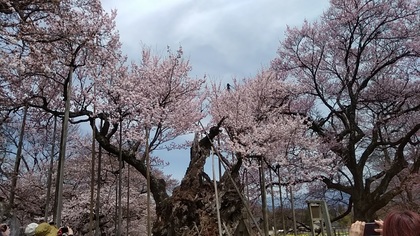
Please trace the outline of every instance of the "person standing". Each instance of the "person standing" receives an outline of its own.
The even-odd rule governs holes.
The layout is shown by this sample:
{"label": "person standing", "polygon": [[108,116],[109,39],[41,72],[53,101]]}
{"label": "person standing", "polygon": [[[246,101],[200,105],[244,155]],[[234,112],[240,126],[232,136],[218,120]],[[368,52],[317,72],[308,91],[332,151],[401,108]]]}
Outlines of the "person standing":
{"label": "person standing", "polygon": [[6,224],[0,224],[0,236],[10,236],[10,227]]}
{"label": "person standing", "polygon": [[72,236],[74,235],[73,231],[70,227],[66,226],[62,227],[61,226],[57,234],[59,236]]}
{"label": "person standing", "polygon": [[[380,220],[374,220],[378,227],[375,232],[383,236],[420,236],[420,216],[418,213],[408,210],[403,210],[401,211],[391,211],[386,217],[384,221]],[[351,225],[349,232],[349,236],[363,236],[365,229],[365,222],[361,221],[357,221]]]}
{"label": "person standing", "polygon": [[35,232],[35,230],[38,225],[37,223],[30,223],[30,225],[29,223],[25,229],[25,232],[24,232],[26,236],[34,236]]}
{"label": "person standing", "polygon": [[389,213],[383,222],[378,222],[382,229],[382,233],[383,236],[420,236],[420,214],[407,210],[402,211],[394,211]]}
{"label": "person standing", "polygon": [[52,225],[48,223],[45,222],[40,224],[35,228],[34,236],[57,236],[59,229],[54,225]]}

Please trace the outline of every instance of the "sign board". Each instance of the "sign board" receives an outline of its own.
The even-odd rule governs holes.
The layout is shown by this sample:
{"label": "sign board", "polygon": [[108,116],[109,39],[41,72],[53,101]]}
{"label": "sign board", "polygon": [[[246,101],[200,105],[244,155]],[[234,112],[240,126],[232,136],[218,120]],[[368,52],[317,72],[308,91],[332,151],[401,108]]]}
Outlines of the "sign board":
{"label": "sign board", "polygon": [[318,235],[320,234],[324,236],[325,234],[328,236],[332,236],[332,228],[330,219],[327,206],[324,200],[315,200],[313,201],[307,201],[308,207],[310,213],[311,221],[311,227],[312,235]]}

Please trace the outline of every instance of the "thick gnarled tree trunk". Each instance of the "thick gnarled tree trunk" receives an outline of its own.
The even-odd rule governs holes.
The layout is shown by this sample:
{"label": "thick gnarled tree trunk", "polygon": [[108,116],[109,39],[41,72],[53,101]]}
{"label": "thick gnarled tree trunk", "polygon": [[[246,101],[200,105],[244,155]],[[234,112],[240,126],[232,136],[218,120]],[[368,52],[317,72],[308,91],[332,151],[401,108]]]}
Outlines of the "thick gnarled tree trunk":
{"label": "thick gnarled tree trunk", "polygon": [[[216,205],[216,196],[214,186],[212,181],[203,171],[205,162],[210,153],[211,143],[208,137],[213,138],[219,132],[213,129],[208,136],[200,140],[196,138],[193,143],[191,149],[191,160],[188,168],[180,186],[174,190],[172,196],[166,199],[165,208],[161,213],[157,212],[158,218],[154,225],[153,235],[160,236],[197,235],[208,236],[218,235],[218,223]],[[228,229],[231,230],[235,228],[242,216],[241,211],[244,205],[238,192],[236,191],[235,186],[240,186],[240,182],[237,173],[226,172],[217,185],[219,194],[220,214],[222,224]],[[234,185],[232,180],[236,181]],[[229,173],[232,178],[228,177]]]}

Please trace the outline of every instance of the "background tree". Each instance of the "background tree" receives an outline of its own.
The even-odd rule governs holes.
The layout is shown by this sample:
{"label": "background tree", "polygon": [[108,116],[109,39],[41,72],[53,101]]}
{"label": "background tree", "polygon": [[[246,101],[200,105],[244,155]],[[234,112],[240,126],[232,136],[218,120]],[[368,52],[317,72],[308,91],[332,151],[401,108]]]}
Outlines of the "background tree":
{"label": "background tree", "polygon": [[[81,138],[82,134],[77,134],[78,139],[74,139],[75,135],[70,135],[69,144],[69,156],[66,163],[65,173],[65,181],[63,187],[63,221],[65,225],[70,225],[80,234],[85,235],[89,233],[89,214],[90,194],[90,146],[88,145],[89,137]],[[49,160],[38,154],[38,162],[35,166],[33,162],[29,163],[33,169],[21,171],[17,189],[17,194],[15,212],[17,218],[21,221],[23,225],[33,222],[40,222],[44,220],[44,210],[48,210],[48,220],[52,219],[52,208],[46,208],[47,197],[47,171],[49,167]],[[102,157],[103,159],[103,174],[101,177],[101,197],[100,214],[94,219],[99,221],[101,233],[112,234],[115,230],[117,201],[116,188],[118,177],[118,161],[114,156],[104,153]],[[130,177],[131,185],[129,201],[130,209],[124,203],[122,207],[123,215],[123,226],[128,228],[131,235],[135,235],[141,233],[146,234],[146,182],[144,177],[138,172],[131,172]],[[128,194],[127,187],[128,175],[125,167],[121,173],[123,177],[123,202],[127,203]],[[153,172],[168,182],[168,189],[172,189],[174,184],[169,178],[157,170]],[[57,162],[55,162],[54,169],[53,178],[56,179]],[[6,192],[8,191],[7,182],[0,188]],[[153,166],[160,165],[160,163],[156,163],[152,157],[152,162]],[[56,181],[52,181],[52,189],[54,189]],[[154,212],[151,219],[155,219]],[[75,134],[74,130],[70,133]],[[128,216],[130,219],[128,225]]]}
{"label": "background tree", "polygon": [[256,158],[263,160],[271,166],[279,165],[282,178],[286,179],[288,184],[310,180],[317,178],[320,173],[328,172],[332,170],[331,164],[334,160],[334,156],[328,156],[328,151],[324,152],[323,146],[319,144],[317,137],[312,136],[307,130],[309,124],[306,115],[314,101],[301,92],[304,88],[288,81],[280,81],[271,70],[264,70],[254,78],[241,81],[234,81],[233,89],[229,90],[215,86],[211,100],[211,115],[215,121],[225,118],[223,124],[224,132],[221,137],[223,150],[233,153],[239,164],[244,160],[243,165],[250,167],[255,166],[256,162],[250,161]]}
{"label": "background tree", "polygon": [[[104,119],[104,125],[94,134],[106,152],[112,153],[115,157],[120,156],[142,174],[146,176],[146,168],[145,157],[149,154],[144,151],[147,142],[151,152],[166,142],[173,140],[177,136],[196,130],[196,122],[206,114],[201,112],[201,104],[205,94],[202,94],[201,87],[204,81],[188,77],[188,73],[191,69],[188,62],[182,58],[182,49],[175,53],[169,52],[167,59],[152,55],[150,50],[144,50],[141,62],[132,65],[129,70],[121,53],[118,35],[115,30],[114,13],[110,15],[103,11],[99,1],[60,1],[59,7],[50,12],[37,12],[32,14],[40,16],[38,21],[29,21],[24,24],[16,24],[11,32],[20,32],[12,35],[2,27],[6,46],[2,51],[3,55],[1,77],[4,84],[1,88],[4,101],[8,102],[6,108],[11,110],[27,102],[33,108],[37,108],[60,118],[64,117],[64,101],[70,101],[70,115],[72,123],[91,122],[92,129],[96,129],[96,119]],[[165,180],[160,175],[152,174],[151,188],[157,207],[158,214],[166,216],[161,207],[168,195]],[[122,151],[118,148],[119,140],[117,130],[122,125],[122,135],[124,142]],[[20,15],[11,13],[17,23],[20,23]],[[176,147],[168,142],[168,148]],[[97,112],[93,113],[93,104]],[[149,133],[150,137],[145,137],[145,133]],[[71,96],[66,92],[72,90]]]}
{"label": "background tree", "polygon": [[323,181],[327,187],[341,192],[349,196],[348,206],[354,208],[354,218],[361,220],[372,220],[376,218],[376,212],[414,183],[413,179],[419,172],[420,163],[418,143],[420,124],[418,118],[420,114],[419,72],[418,67],[420,40],[419,2],[401,0],[369,1],[365,0],[349,1],[332,0],[331,5],[318,22],[312,23],[305,22],[301,28],[289,28],[285,39],[278,50],[278,56],[272,63],[272,67],[281,74],[287,73],[288,78],[297,81],[306,88],[307,94],[314,97],[317,105],[313,109],[310,117],[313,122],[312,129],[340,159],[341,168],[333,175],[323,175]]}
{"label": "background tree", "polygon": [[[214,84],[210,104],[211,104],[210,113],[215,121],[223,119],[222,127],[224,132],[220,136],[219,148],[230,156],[222,159],[231,175],[250,175],[250,181],[253,175],[254,181],[246,183],[247,188],[254,187],[252,200],[261,195],[262,208],[265,212],[265,195],[263,190],[267,187],[262,180],[269,184],[268,166],[278,166],[276,173],[286,180],[282,184],[289,185],[318,178],[321,173],[329,172],[333,170],[334,155],[328,155],[328,151],[324,152],[316,137],[312,136],[308,129],[309,122],[306,118],[306,114],[313,101],[302,93],[302,88],[292,82],[279,80],[271,70],[263,70],[254,78],[238,81],[234,80],[233,84],[228,89]],[[268,234],[268,220],[266,214],[262,215],[265,226],[261,228]]]}

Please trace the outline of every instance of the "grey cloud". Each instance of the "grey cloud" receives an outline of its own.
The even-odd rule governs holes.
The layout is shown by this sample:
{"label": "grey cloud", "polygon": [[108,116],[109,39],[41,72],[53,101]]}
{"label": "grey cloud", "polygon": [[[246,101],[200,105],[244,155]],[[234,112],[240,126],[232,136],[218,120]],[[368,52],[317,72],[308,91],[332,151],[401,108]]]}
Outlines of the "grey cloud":
{"label": "grey cloud", "polygon": [[142,11],[142,5],[128,4],[126,9],[123,0],[117,7],[121,15],[118,16],[117,23],[125,50],[130,53],[130,58],[138,59],[142,43],[158,50],[165,50],[167,45],[176,48],[183,45],[185,53],[190,56],[192,65],[194,69],[194,73],[199,76],[206,73],[214,76],[225,75],[247,76],[261,68],[262,64],[266,66],[275,55],[279,42],[283,36],[286,25],[300,25],[305,18],[311,20],[320,15],[327,6],[328,0],[298,0],[228,1],[204,1],[191,0],[187,1],[172,1],[170,6],[163,6],[147,11]]}

